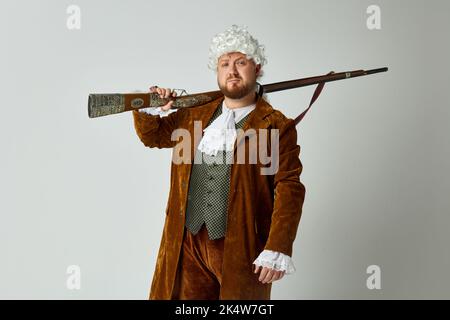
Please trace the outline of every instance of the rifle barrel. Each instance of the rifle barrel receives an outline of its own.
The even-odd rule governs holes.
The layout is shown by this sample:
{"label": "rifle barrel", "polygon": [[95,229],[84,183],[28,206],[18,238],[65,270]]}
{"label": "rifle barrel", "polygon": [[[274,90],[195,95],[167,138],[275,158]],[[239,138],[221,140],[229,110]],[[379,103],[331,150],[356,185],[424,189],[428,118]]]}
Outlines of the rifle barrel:
{"label": "rifle barrel", "polygon": [[292,80],[262,85],[264,92],[268,93],[297,88],[312,85],[326,82],[330,82],[340,80],[362,76],[382,72],[388,71],[388,67],[379,68],[368,70],[359,70],[328,74],[328,75],[317,76],[300,79],[296,80]]}

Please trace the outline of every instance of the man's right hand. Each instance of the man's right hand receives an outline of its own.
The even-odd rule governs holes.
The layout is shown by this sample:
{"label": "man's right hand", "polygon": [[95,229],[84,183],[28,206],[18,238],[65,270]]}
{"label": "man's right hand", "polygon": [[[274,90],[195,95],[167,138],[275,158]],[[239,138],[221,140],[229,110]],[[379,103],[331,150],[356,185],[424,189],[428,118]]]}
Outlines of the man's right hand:
{"label": "man's right hand", "polygon": [[[153,93],[158,93],[161,98],[167,98],[176,97],[177,95],[177,93],[175,91],[168,88],[160,88],[157,86],[154,86],[150,87],[150,92]],[[174,102],[173,99],[166,104],[167,105],[161,106],[161,108],[164,112],[165,111],[169,110],[172,106]]]}

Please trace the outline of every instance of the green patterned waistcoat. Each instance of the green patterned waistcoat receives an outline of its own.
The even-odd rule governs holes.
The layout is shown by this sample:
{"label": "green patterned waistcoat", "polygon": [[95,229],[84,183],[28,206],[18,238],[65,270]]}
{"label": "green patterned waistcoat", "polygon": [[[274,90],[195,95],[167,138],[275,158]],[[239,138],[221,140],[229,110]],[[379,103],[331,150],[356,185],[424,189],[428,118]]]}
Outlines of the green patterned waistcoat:
{"label": "green patterned waistcoat", "polygon": [[[195,235],[205,222],[208,233],[209,239],[218,239],[225,236],[227,220],[228,199],[230,184],[230,180],[231,164],[234,152],[230,151],[226,152],[222,151],[215,156],[209,156],[196,149],[195,154],[195,159],[192,168],[188,193],[186,217],[186,227],[191,233]],[[222,104],[216,109],[207,126],[209,126],[222,112]],[[236,129],[242,129],[251,112],[234,125]]]}

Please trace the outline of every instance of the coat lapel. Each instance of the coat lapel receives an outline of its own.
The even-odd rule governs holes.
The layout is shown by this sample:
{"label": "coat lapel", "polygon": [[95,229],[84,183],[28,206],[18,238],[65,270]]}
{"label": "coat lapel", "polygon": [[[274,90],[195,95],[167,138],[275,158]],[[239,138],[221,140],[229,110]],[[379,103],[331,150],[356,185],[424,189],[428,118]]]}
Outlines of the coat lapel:
{"label": "coat lapel", "polygon": [[[189,123],[188,125],[191,131],[191,135],[193,139],[191,154],[191,165],[194,161],[195,153],[203,135],[203,131],[206,127],[212,117],[214,113],[220,105],[224,98],[221,97],[205,105],[193,108],[192,112],[189,113]],[[200,121],[201,125],[201,130],[197,129],[197,133],[195,123],[196,121]]]}
{"label": "coat lapel", "polygon": [[258,96],[255,109],[251,112],[248,119],[244,125],[242,131],[239,129],[238,134],[234,148],[235,153],[237,148],[241,143],[246,131],[250,129],[254,129],[255,133],[246,136],[250,138],[253,134],[257,134],[258,129],[265,129],[269,127],[270,123],[266,118],[270,114],[274,111],[272,107],[261,97]]}

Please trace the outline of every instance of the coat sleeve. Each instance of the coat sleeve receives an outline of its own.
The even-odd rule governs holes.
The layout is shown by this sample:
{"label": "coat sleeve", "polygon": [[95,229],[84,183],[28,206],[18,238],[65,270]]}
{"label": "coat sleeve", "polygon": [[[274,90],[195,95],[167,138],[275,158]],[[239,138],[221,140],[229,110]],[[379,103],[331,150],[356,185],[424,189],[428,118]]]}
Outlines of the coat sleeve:
{"label": "coat sleeve", "polygon": [[292,257],[292,249],[300,220],[306,190],[304,185],[300,181],[300,175],[302,171],[302,164],[299,158],[300,151],[300,147],[297,143],[297,132],[294,121],[288,118],[279,131],[279,165],[278,169],[274,175],[274,203],[272,215],[271,225],[268,238],[264,249],[280,252]]}
{"label": "coat sleeve", "polygon": [[144,145],[151,148],[155,147],[160,148],[173,148],[177,143],[177,141],[172,141],[172,132],[176,129],[180,127],[181,120],[185,113],[183,109],[171,113],[167,116],[161,117],[158,115],[152,115],[134,110],[133,111],[134,126],[137,134]]}

